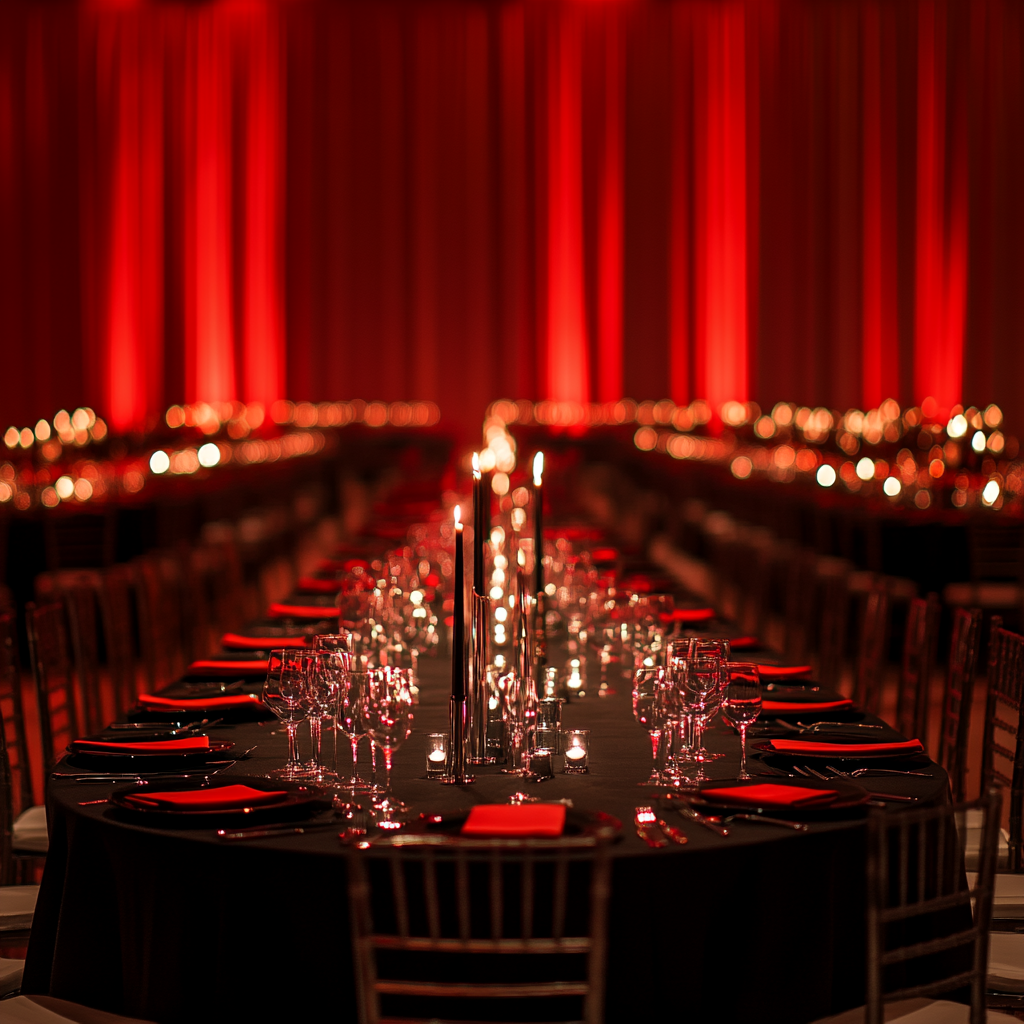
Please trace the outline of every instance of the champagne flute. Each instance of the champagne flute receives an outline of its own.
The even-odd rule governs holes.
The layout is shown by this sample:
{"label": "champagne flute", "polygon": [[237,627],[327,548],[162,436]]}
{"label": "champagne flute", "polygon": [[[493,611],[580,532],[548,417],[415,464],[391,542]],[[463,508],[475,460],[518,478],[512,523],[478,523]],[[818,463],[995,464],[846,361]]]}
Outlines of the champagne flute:
{"label": "champagne flute", "polygon": [[762,692],[758,666],[754,664],[728,662],[723,667],[724,681],[722,711],[724,720],[740,732],[741,742],[741,763],[737,780],[748,780],[753,777],[746,771],[746,741],[747,729],[759,716],[762,704]]}
{"label": "champagne flute", "polygon": [[285,724],[288,742],[288,759],[283,767],[270,772],[270,776],[288,779],[306,778],[310,773],[301,761],[298,754],[297,733],[299,723],[307,717],[305,663],[307,653],[291,649],[274,649],[269,652],[267,677],[262,694],[263,703]]}

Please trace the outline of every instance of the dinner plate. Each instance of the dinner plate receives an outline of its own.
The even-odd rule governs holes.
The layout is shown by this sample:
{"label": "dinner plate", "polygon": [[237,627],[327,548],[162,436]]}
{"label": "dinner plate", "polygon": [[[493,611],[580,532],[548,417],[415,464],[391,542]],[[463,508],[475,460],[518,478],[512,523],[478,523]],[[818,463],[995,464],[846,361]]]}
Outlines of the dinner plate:
{"label": "dinner plate", "polygon": [[[813,760],[827,762],[831,760],[847,761],[902,760],[919,757],[923,754],[923,750],[894,751],[890,750],[872,751],[860,751],[848,754],[838,751],[821,752],[811,751],[786,751],[774,750],[769,741],[753,742],[752,748],[770,757],[794,761]],[[832,743],[841,744],[844,740],[853,745],[865,742],[859,738],[841,737],[828,735],[816,737],[813,742]],[[776,737],[781,740],[790,737]]]}
{"label": "dinner plate", "polygon": [[[841,694],[830,691],[810,692],[797,686],[791,687],[776,686],[771,690],[764,690],[762,697],[763,704],[761,719],[778,718],[812,721],[820,719],[850,721],[861,721],[867,716],[854,705],[849,703],[844,707],[817,707],[845,700]],[[800,706],[796,709],[774,709],[763,706],[770,703],[790,703]]]}
{"label": "dinner plate", "polygon": [[[702,812],[721,813],[752,813],[793,820],[826,820],[833,816],[865,809],[871,798],[867,790],[859,785],[841,780],[820,781],[806,778],[790,784],[788,779],[760,779],[748,784],[741,782],[718,781],[706,783],[701,787],[702,795],[697,797],[686,797],[686,801]],[[771,803],[755,804],[736,799],[703,796],[703,789],[745,788],[769,782],[804,789],[833,790],[836,794],[836,799],[826,804],[794,805]]]}
{"label": "dinner plate", "polygon": [[[449,836],[453,839],[461,838],[484,839],[510,839],[523,838],[536,839],[541,837],[476,836],[470,837],[461,837],[461,829],[469,814],[469,809],[450,812],[424,813],[395,835],[416,835]],[[601,835],[617,840],[621,837],[622,825],[620,820],[603,811],[590,811],[567,808],[563,833],[559,838],[593,836]]]}
{"label": "dinner plate", "polygon": [[202,700],[192,695],[192,699],[184,698],[180,707],[170,708],[147,708],[137,707],[128,712],[127,717],[129,721],[136,723],[150,723],[163,725],[173,721],[191,721],[204,718],[219,719],[228,724],[236,724],[272,720],[276,717],[266,706],[255,702],[229,707],[205,707]]}
{"label": "dinner plate", "polygon": [[[190,751],[107,751],[75,750],[70,744],[67,748],[66,763],[73,767],[106,769],[116,765],[128,769],[145,765],[145,770],[154,770],[165,767],[176,768],[203,764],[211,760],[224,760],[235,747],[234,742],[226,740],[211,740],[209,749]],[[105,738],[104,742],[115,742]]]}
{"label": "dinner plate", "polygon": [[332,798],[305,787],[273,780],[245,777],[237,777],[202,789],[241,784],[265,791],[285,790],[285,796],[271,803],[259,804],[248,807],[224,809],[206,809],[163,807],[139,807],[125,799],[132,794],[143,795],[147,792],[193,791],[200,787],[187,783],[177,784],[156,782],[113,794],[109,800],[119,813],[143,824],[161,827],[210,828],[218,826],[244,823],[253,825],[270,822],[300,820],[320,813],[332,807]]}

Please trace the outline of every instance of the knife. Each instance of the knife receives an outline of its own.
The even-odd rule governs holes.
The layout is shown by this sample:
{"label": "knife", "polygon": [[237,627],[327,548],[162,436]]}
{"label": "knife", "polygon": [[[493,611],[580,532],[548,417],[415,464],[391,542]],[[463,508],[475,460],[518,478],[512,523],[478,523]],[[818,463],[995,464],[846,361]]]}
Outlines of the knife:
{"label": "knife", "polygon": [[684,801],[678,800],[673,800],[672,805],[679,813],[686,817],[723,836],[729,836],[729,829],[719,824],[717,824],[698,812]]}

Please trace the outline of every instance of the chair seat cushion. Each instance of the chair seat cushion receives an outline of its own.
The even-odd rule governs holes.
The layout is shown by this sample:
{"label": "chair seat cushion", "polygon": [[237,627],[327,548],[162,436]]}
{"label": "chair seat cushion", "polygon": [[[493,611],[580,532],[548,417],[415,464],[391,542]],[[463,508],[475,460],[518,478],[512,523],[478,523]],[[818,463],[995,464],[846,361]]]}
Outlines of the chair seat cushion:
{"label": "chair seat cushion", "polygon": [[[933,1000],[919,998],[884,1004],[884,1021],[888,1024],[969,1024],[970,1009],[969,1005],[943,1000]],[[865,1007],[859,1007],[842,1014],[819,1020],[814,1024],[863,1024],[866,1018]],[[988,1009],[986,1016],[986,1024],[999,1024],[1003,1022],[1015,1022],[1017,1018]]]}
{"label": "chair seat cushion", "polygon": [[31,928],[39,887],[35,885],[25,885],[21,886],[8,886],[0,887],[0,932],[25,930]]}
{"label": "chair seat cushion", "polygon": [[[0,958],[0,997],[20,989],[21,985],[25,962],[24,960]],[[7,1000],[3,1004],[4,1010],[9,1004]],[[3,1010],[0,1010],[0,1018],[4,1017]]]}
{"label": "chair seat cushion", "polygon": [[1002,932],[991,932],[990,937],[987,985],[989,989],[998,992],[1024,994],[1024,933]]}
{"label": "chair seat cushion", "polygon": [[[966,867],[969,872],[977,871],[977,862],[982,832],[982,814],[980,810],[972,809],[967,812],[965,821],[966,831],[964,842],[964,851]],[[1000,829],[997,850],[997,868],[1006,868],[1008,864],[1009,848],[1009,834],[1007,830]]]}
{"label": "chair seat cushion", "polygon": [[48,835],[45,806],[40,805],[27,808],[14,822],[12,838],[12,845],[15,853],[46,853],[48,849]]}
{"label": "chair seat cushion", "polygon": [[[1024,919],[1024,874],[997,873],[995,878],[992,916],[993,920]],[[968,884],[972,889],[977,883],[977,874],[969,873],[967,877]]]}

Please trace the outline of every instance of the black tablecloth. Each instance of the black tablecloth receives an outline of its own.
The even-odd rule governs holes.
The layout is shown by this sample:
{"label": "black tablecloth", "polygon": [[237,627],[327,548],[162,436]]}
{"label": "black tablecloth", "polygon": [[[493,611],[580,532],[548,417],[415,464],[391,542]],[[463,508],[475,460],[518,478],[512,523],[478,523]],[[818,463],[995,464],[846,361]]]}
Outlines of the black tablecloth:
{"label": "black tablecloth", "polygon": [[[636,837],[630,825],[635,805],[650,800],[640,783],[651,767],[648,737],[631,718],[628,681],[613,681],[618,693],[571,703],[563,709],[563,726],[592,729],[590,773],[528,786],[492,767],[478,768],[476,785],[450,788],[424,778],[425,733],[446,728],[448,663],[428,660],[421,664],[422,692],[414,732],[395,756],[395,788],[415,811],[465,809],[476,803],[503,802],[520,787],[546,799],[570,797],[578,809],[601,809],[623,820],[623,838],[615,847],[609,931],[606,1020],[618,1023],[641,1011],[648,1019],[737,1020],[801,1024],[864,1002],[864,819],[813,824],[808,834],[736,822],[727,839],[675,817],[690,839],[688,846],[651,850]],[[336,830],[226,844],[212,830],[151,829],[126,821],[108,804],[81,805],[101,798],[111,789],[53,777],[50,787],[50,848],[35,917],[23,989],[161,1022],[294,1019],[298,1015],[355,1021],[344,859]],[[218,728],[214,734],[256,751],[220,777],[258,775],[284,763],[285,732],[273,721]],[[933,765],[934,778],[872,778],[872,788],[917,796],[923,805],[947,799],[946,774]],[[732,779],[738,768],[738,739],[720,725],[708,734],[708,747],[728,754],[709,768],[713,778]]]}

